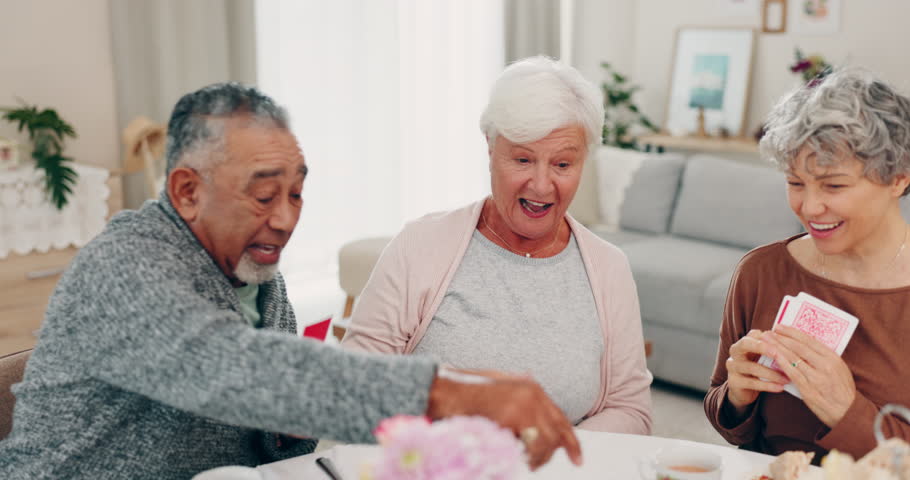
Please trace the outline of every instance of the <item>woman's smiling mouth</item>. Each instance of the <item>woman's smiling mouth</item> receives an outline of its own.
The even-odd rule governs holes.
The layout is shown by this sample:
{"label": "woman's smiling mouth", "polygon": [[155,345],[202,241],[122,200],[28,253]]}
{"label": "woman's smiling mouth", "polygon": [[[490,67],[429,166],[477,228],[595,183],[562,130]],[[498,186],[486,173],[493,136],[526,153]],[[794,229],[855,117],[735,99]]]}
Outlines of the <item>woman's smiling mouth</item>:
{"label": "woman's smiling mouth", "polygon": [[844,221],[826,223],[814,222],[809,221],[807,224],[811,235],[816,238],[826,238],[834,234],[844,223]]}

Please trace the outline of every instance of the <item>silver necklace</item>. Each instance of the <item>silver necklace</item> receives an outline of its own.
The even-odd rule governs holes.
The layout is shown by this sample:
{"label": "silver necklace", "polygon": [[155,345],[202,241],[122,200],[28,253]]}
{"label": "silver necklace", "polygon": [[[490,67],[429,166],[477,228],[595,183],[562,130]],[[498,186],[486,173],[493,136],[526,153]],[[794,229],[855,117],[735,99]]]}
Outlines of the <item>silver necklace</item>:
{"label": "silver necklace", "polygon": [[[895,264],[896,260],[900,257],[905,248],[908,236],[908,229],[905,225],[905,235],[901,244],[899,248],[894,256],[886,266],[882,269],[881,273],[884,273],[891,269]],[[825,278],[829,278],[828,273],[825,267],[826,260],[827,256],[819,252],[821,259],[820,263],[821,271],[821,276]]]}
{"label": "silver necklace", "polygon": [[510,243],[496,233],[486,219],[482,207],[481,217],[488,230],[498,239],[504,243],[509,251],[518,254],[522,254],[527,258],[533,258],[531,257],[555,245],[559,237],[559,233],[562,225],[564,222],[560,221],[553,242],[542,248],[532,252],[522,252],[516,248],[512,247]]}

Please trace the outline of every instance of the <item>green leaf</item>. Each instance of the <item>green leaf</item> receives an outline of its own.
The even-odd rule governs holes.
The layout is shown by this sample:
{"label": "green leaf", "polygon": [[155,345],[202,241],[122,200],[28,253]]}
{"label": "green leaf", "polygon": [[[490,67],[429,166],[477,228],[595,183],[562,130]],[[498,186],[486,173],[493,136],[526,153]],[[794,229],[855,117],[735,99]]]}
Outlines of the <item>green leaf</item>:
{"label": "green leaf", "polygon": [[16,124],[19,132],[26,130],[33,145],[31,157],[36,161],[37,168],[44,170],[45,176],[44,180],[45,190],[50,200],[58,209],[62,209],[67,203],[67,198],[72,192],[78,178],[77,174],[67,163],[73,160],[63,155],[64,141],[66,137],[76,138],[75,129],[60,117],[54,109],[46,109],[39,111],[37,107],[28,105],[21,101],[23,107],[0,110],[5,112],[1,118]]}
{"label": "green leaf", "polygon": [[647,118],[643,116],[641,116],[639,120],[642,125],[655,132],[656,132],[660,129],[656,126]]}
{"label": "green leaf", "polygon": [[629,83],[629,78],[611,67],[608,62],[601,62],[601,66],[605,69],[605,77],[600,86],[604,96],[604,113],[603,144],[614,145],[621,148],[636,148],[636,140],[628,135],[634,126],[640,125],[651,131],[660,131],[648,118],[643,115],[633,100],[634,94],[640,90],[640,86]]}

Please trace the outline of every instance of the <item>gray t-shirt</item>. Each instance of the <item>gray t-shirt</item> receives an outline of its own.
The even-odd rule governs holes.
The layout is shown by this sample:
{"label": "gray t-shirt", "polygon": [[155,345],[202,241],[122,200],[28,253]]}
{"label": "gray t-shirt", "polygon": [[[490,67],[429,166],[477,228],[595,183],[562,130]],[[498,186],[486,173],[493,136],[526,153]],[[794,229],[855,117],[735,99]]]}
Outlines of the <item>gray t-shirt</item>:
{"label": "gray t-shirt", "polygon": [[573,423],[578,423],[597,401],[601,384],[601,361],[604,350],[603,335],[590,284],[574,235],[561,253],[549,258],[527,258],[504,249],[476,231],[439,308],[414,353],[433,356],[440,361],[459,368],[493,369],[532,375]]}

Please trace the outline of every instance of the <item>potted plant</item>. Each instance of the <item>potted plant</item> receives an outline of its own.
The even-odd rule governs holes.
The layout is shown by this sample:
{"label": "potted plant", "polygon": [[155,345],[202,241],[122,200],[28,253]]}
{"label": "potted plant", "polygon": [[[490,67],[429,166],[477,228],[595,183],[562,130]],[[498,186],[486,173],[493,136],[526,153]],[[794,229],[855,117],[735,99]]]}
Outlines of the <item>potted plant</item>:
{"label": "potted plant", "polygon": [[74,159],[63,155],[65,137],[76,138],[76,133],[73,127],[61,118],[55,110],[51,109],[40,110],[35,106],[26,105],[23,101],[23,106],[18,108],[0,108],[4,119],[17,124],[17,130],[21,132],[26,129],[32,146],[31,157],[36,161],[36,167],[43,170],[45,175],[45,189],[51,201],[58,209],[62,209],[66,204],[78,177],[74,169],[69,165]]}
{"label": "potted plant", "polygon": [[814,87],[833,71],[833,67],[819,54],[815,54],[807,56],[797,47],[795,50],[795,63],[789,67],[792,73],[800,74],[806,84],[810,87]]}
{"label": "potted plant", "polygon": [[634,93],[638,91],[640,87],[629,84],[626,77],[618,72],[607,62],[601,62],[601,66],[605,71],[607,79],[600,85],[604,95],[604,111],[603,144],[625,149],[635,149],[637,145],[631,131],[634,127],[639,126],[656,133],[659,129],[642,113],[632,99]]}

